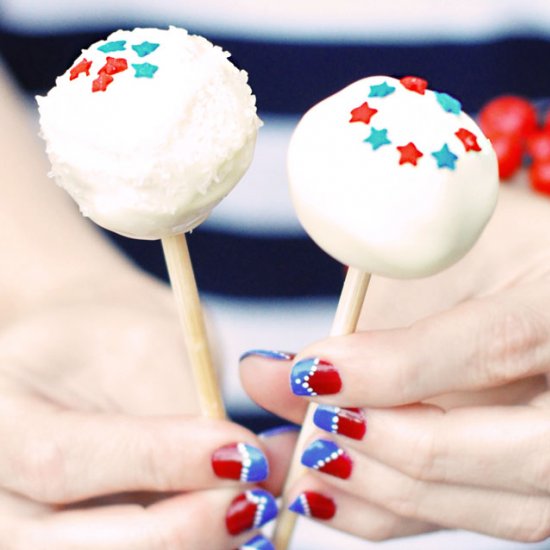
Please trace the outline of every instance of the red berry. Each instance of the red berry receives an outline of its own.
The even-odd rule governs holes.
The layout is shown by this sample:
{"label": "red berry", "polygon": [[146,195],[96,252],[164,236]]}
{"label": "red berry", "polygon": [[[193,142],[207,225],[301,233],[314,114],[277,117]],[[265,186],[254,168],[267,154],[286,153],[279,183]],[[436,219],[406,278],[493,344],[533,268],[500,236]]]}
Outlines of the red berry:
{"label": "red berry", "polygon": [[527,139],[527,151],[528,153],[534,161],[550,160],[550,126],[548,129],[534,133]]}
{"label": "red berry", "polygon": [[479,124],[486,135],[490,138],[500,134],[514,135],[520,137],[525,138],[536,130],[537,126],[537,112],[533,105],[528,101],[523,98],[515,96],[501,96],[490,101],[481,109],[479,116]]}
{"label": "red berry", "polygon": [[514,135],[500,134],[491,138],[491,142],[496,153],[498,162],[500,180],[505,180],[513,176],[520,167],[522,163],[523,150],[520,139]]}
{"label": "red berry", "polygon": [[544,130],[546,130],[550,131],[550,108],[549,108],[546,113],[544,118],[544,122],[543,127],[544,125]]}
{"label": "red berry", "polygon": [[536,191],[545,194],[550,195],[550,160],[535,161],[530,168],[529,172],[529,176],[531,187]]}

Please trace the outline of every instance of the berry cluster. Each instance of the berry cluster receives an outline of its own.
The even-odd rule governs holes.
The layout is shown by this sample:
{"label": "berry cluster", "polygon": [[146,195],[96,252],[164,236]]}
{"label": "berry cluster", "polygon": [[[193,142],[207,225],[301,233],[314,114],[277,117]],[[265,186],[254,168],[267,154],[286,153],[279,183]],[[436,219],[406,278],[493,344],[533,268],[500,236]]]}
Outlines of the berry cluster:
{"label": "berry cluster", "polygon": [[525,99],[517,96],[508,95],[496,98],[487,103],[479,113],[479,123],[483,131],[491,141],[498,158],[500,179],[504,181],[516,174],[525,160],[529,165],[528,173],[531,186],[535,191],[550,195],[550,109],[545,115],[542,121],[539,120],[539,114],[533,104]]}

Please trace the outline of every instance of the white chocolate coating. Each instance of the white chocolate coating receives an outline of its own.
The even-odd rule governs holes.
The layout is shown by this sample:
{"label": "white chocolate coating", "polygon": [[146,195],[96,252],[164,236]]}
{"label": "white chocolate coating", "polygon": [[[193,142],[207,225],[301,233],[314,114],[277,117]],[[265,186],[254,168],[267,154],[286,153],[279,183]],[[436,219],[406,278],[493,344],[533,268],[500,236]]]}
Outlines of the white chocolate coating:
{"label": "white chocolate coating", "polygon": [[[375,75],[356,82],[316,105],[303,116],[292,137],[288,154],[288,168],[292,199],[300,221],[313,240],[328,253],[341,262],[367,272],[397,278],[407,278],[427,276],[445,268],[460,259],[475,243],[494,210],[498,191],[498,170],[496,156],[490,143],[472,119],[461,111],[458,103],[451,99],[455,112],[446,111],[433,91],[427,90],[422,94],[405,87],[398,79]],[[365,103],[377,111],[368,122],[350,122],[351,111]],[[415,161],[400,163],[401,153],[397,148],[411,142],[423,155]],[[455,133],[461,128],[473,133],[481,150],[468,149]],[[454,169],[431,154],[440,152],[444,144],[457,159],[448,162]],[[373,128],[378,131],[387,130],[383,144],[367,142]],[[378,98],[370,87],[385,83],[394,91]],[[441,96],[444,105],[449,96]]]}
{"label": "white chocolate coating", "polygon": [[[84,214],[103,227],[127,236],[145,239],[154,239],[188,231],[203,221],[212,209],[238,182],[251,162],[260,121],[256,114],[255,99],[247,82],[247,74],[237,69],[228,59],[229,55],[202,37],[190,35],[184,30],[172,27],[166,30],[146,28],[115,32],[82,52],[72,69],[84,60],[92,62],[88,74],[83,71],[71,80],[71,69],[59,77],[54,88],[44,97],[38,98],[42,134],[46,141],[53,175],[60,186],[69,192]],[[93,82],[106,64],[107,57],[126,60],[127,68],[111,75],[113,79],[104,90],[92,91]]]}

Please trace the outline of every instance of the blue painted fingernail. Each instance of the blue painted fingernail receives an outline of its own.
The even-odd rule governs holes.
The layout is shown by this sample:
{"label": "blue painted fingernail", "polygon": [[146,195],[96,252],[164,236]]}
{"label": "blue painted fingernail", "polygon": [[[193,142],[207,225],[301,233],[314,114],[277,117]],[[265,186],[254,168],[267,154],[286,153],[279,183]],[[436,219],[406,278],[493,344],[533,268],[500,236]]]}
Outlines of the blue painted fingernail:
{"label": "blue painted fingernail", "polygon": [[297,362],[292,368],[290,377],[291,383],[291,388],[294,394],[300,396],[312,396],[336,394],[342,389],[342,382],[337,369],[330,362],[317,358],[307,358]]}
{"label": "blue painted fingernail", "polygon": [[252,350],[247,351],[240,356],[239,361],[241,361],[249,357],[257,357],[276,360],[292,360],[296,354],[289,352],[273,350],[252,349]]}
{"label": "blue painted fingernail", "polygon": [[365,416],[362,410],[358,408],[343,408],[335,406],[322,405],[318,405],[313,417],[313,421],[316,426],[328,432],[345,436],[359,440],[363,439],[366,432],[366,423]]}
{"label": "blue painted fingernail", "polygon": [[289,510],[308,517],[325,520],[332,519],[336,512],[336,505],[333,499],[320,493],[313,491],[306,491],[301,493],[288,508]]}
{"label": "blue painted fingernail", "polygon": [[239,550],[275,550],[275,548],[271,542],[268,539],[261,535],[257,535],[251,539],[242,546],[241,546]]}
{"label": "blue painted fingernail", "polygon": [[349,478],[352,472],[353,464],[349,455],[333,442],[329,440],[319,439],[310,444],[305,450],[301,458],[301,462],[305,466],[333,476],[345,479]]}

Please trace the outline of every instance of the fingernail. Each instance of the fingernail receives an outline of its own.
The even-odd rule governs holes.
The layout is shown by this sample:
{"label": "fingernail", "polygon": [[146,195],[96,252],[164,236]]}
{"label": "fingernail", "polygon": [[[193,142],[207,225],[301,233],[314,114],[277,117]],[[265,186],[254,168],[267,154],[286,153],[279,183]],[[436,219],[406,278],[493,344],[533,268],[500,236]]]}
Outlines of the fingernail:
{"label": "fingernail", "polygon": [[232,535],[237,535],[251,529],[256,529],[262,526],[274,518],[277,514],[277,506],[274,497],[266,491],[259,489],[255,489],[243,493],[237,496],[231,503],[226,515],[226,525],[228,532]]}
{"label": "fingernail", "polygon": [[257,357],[270,359],[277,360],[291,360],[295,358],[296,353],[282,351],[272,350],[253,349],[245,352],[240,356],[239,361],[241,361],[248,357]]}
{"label": "fingernail", "polygon": [[301,459],[302,464],[308,467],[330,475],[344,479],[349,478],[351,474],[353,465],[352,461],[348,454],[346,453],[332,441],[320,439],[313,442],[305,449]]}
{"label": "fingernail", "polygon": [[243,443],[236,443],[221,447],[212,454],[211,462],[214,473],[221,478],[239,480],[243,482],[259,482],[264,480],[268,477],[269,469],[267,459],[261,450],[253,446]]}
{"label": "fingernail", "polygon": [[258,434],[258,437],[262,439],[268,438],[287,433],[295,433],[300,431],[300,427],[296,425],[291,424],[287,424],[268,429],[263,431]]}
{"label": "fingernail", "polygon": [[338,393],[342,387],[341,379],[337,370],[331,363],[318,358],[308,358],[299,361],[292,367],[291,376],[291,389],[295,395],[304,396],[326,395]]}
{"label": "fingernail", "polygon": [[333,406],[323,405],[319,405],[315,411],[313,419],[315,425],[320,428],[328,432],[345,436],[353,439],[362,440],[366,432],[366,422],[364,414],[362,410],[358,408],[344,408]]}
{"label": "fingernail", "polygon": [[318,519],[327,520],[331,519],[335,514],[336,510],[336,506],[333,499],[319,493],[311,491],[305,491],[298,496],[293,503],[289,506],[289,510],[307,517]]}
{"label": "fingernail", "polygon": [[257,535],[248,541],[242,546],[241,546],[239,550],[276,550],[272,543],[268,539],[261,535]]}

